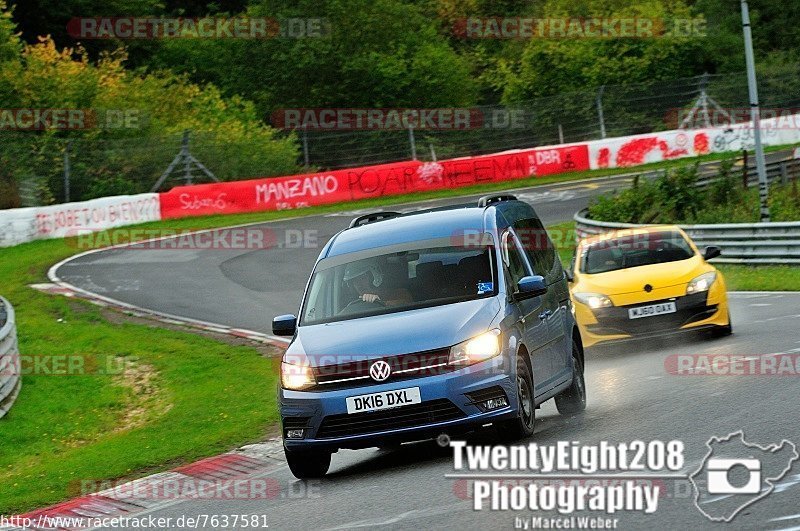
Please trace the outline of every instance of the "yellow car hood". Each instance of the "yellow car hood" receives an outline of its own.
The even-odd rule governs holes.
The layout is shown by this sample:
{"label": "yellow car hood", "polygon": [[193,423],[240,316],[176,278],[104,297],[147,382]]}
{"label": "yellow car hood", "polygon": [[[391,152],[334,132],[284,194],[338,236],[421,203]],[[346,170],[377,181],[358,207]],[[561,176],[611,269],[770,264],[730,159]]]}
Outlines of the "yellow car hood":
{"label": "yellow car hood", "polygon": [[706,264],[700,256],[696,255],[689,259],[671,262],[628,268],[603,273],[593,274],[580,273],[579,282],[573,290],[577,292],[588,292],[604,294],[609,296],[640,292],[644,291],[644,287],[647,283],[656,289],[688,284],[693,279],[704,272],[713,270],[713,268]]}

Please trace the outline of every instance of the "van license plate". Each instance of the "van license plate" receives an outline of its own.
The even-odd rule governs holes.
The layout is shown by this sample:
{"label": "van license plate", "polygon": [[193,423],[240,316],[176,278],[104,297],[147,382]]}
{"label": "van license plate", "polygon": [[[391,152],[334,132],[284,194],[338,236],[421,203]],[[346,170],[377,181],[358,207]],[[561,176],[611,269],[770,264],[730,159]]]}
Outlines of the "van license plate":
{"label": "van license plate", "polygon": [[420,391],[419,387],[401,389],[350,397],[346,397],[347,410],[348,414],[382,410],[408,405],[421,403]]}

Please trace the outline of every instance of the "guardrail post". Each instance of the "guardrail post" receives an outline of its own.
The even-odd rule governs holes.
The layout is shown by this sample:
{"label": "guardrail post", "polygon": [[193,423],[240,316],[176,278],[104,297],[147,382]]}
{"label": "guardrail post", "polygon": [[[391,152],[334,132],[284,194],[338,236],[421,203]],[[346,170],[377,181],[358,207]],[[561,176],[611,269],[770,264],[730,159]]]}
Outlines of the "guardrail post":
{"label": "guardrail post", "polygon": [[412,160],[417,161],[417,155],[415,139],[413,125],[409,124],[408,130],[409,136],[409,140]]}
{"label": "guardrail post", "polygon": [[304,124],[302,136],[304,163],[305,168],[308,169],[310,166],[310,161],[308,139],[307,130],[307,126]]}
{"label": "guardrail post", "polygon": [[749,186],[748,162],[748,154],[747,150],[743,150],[743,170],[742,185],[744,190],[747,190]]}
{"label": "guardrail post", "polygon": [[600,128],[601,138],[605,139],[607,135],[605,124],[604,114],[602,100],[604,92],[605,84],[599,88],[596,97],[596,104]]}

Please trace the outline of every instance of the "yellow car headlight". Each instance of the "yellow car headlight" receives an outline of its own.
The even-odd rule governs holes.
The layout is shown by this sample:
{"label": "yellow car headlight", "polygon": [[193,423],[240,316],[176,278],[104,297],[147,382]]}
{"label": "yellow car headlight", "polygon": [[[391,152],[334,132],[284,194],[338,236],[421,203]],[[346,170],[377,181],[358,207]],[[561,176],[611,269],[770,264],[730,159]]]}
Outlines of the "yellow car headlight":
{"label": "yellow car headlight", "polygon": [[500,330],[492,330],[456,345],[451,348],[449,359],[449,364],[456,365],[467,366],[487,360],[500,354],[501,349],[500,346]]}
{"label": "yellow car headlight", "polygon": [[715,281],[717,277],[717,273],[712,271],[698,276],[691,281],[689,283],[686,291],[687,295],[708,291]]}
{"label": "yellow car headlight", "polygon": [[604,308],[613,306],[613,304],[609,297],[605,295],[596,293],[573,293],[575,299],[585,305],[590,307],[592,309]]}

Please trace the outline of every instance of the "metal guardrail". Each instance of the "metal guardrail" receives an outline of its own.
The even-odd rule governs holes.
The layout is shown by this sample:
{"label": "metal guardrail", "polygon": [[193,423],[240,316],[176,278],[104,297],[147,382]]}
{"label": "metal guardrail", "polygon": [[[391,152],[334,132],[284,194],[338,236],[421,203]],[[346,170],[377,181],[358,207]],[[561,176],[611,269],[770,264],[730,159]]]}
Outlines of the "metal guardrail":
{"label": "metal guardrail", "polygon": [[21,369],[14,310],[10,303],[0,296],[0,419],[7,414],[18,395],[21,387],[21,381],[20,377]]}
{"label": "metal guardrail", "polygon": [[[680,225],[695,242],[698,247],[717,246],[722,250],[722,256],[713,260],[717,263],[746,264],[752,265],[769,264],[800,264],[800,222],[776,222],[774,223],[752,223]],[[792,150],[770,153],[767,167],[767,175],[770,182],[788,183],[790,179],[800,179],[800,159],[794,159]],[[640,227],[645,225],[596,221],[586,218],[587,211],[583,210],[574,216],[577,236],[581,238],[613,230]],[[700,165],[697,184],[699,188],[707,187],[714,179],[718,172],[721,162],[713,162]],[[747,173],[749,186],[757,186],[758,180],[756,170],[748,164]],[[664,174],[665,169],[640,174],[644,179],[656,178]],[[743,166],[736,166],[733,171],[743,172]]]}
{"label": "metal guardrail", "polygon": [[[698,247],[717,246],[722,250],[722,256],[712,261],[716,263],[747,264],[751,265],[768,264],[800,264],[800,222],[778,222],[774,223],[748,223],[689,225],[679,225],[694,241]],[[644,225],[595,221],[586,218],[586,209],[575,215],[577,237],[581,238],[614,230],[640,227]]]}

